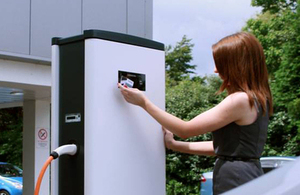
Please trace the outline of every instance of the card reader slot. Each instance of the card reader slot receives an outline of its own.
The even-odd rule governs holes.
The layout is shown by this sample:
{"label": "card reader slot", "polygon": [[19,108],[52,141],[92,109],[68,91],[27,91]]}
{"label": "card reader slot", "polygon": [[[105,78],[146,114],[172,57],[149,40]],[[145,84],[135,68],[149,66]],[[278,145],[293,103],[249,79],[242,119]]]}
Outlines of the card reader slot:
{"label": "card reader slot", "polygon": [[66,114],[65,117],[65,123],[82,122],[81,121],[81,114],[80,113],[77,113],[73,114]]}

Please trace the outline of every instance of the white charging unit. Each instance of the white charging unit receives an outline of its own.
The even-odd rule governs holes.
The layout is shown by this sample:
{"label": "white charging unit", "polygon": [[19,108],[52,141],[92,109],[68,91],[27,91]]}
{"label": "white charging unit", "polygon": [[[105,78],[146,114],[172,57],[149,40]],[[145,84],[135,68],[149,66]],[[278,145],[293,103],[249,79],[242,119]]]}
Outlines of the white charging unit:
{"label": "white charging unit", "polygon": [[130,83],[131,87],[140,89],[155,104],[163,110],[165,106],[165,60],[164,45],[154,41],[124,34],[98,30],[87,30],[81,35],[65,38],[52,38],[52,123],[51,128],[52,149],[65,144],[72,143],[77,144],[79,151],[76,156],[63,156],[59,158],[59,163],[54,163],[51,168],[51,190],[53,194],[66,195],[165,195],[165,150],[161,126],[141,108],[127,103],[122,96],[117,86],[117,82]]}

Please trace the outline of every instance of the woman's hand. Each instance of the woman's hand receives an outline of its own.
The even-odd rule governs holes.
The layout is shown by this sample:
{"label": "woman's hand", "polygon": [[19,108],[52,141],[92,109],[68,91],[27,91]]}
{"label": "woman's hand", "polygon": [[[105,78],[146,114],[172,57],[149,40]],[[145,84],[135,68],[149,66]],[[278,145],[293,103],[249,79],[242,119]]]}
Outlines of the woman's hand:
{"label": "woman's hand", "polygon": [[132,104],[135,105],[139,106],[143,108],[145,108],[145,103],[146,105],[147,98],[140,90],[133,88],[129,88],[122,86],[119,82],[118,84],[118,88],[120,88],[120,90],[124,98],[127,102]]}
{"label": "woman's hand", "polygon": [[163,127],[162,126],[163,133],[164,131],[164,136],[165,146],[169,149],[173,149],[174,143],[175,141],[173,133]]}

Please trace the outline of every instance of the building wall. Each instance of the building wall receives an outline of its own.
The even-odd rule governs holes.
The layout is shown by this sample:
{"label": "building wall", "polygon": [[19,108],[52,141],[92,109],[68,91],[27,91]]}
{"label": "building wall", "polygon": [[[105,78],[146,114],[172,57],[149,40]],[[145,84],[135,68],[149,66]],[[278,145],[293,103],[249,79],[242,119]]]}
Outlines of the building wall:
{"label": "building wall", "polygon": [[46,1],[34,0],[11,0],[7,1],[0,1],[1,12],[0,13],[0,52],[8,52],[14,55],[28,55],[34,57],[50,58],[51,54],[51,37],[67,37],[80,34],[85,30],[90,29],[94,29],[105,30],[129,34],[150,39],[152,39],[152,28],[153,0],[63,0],[65,1],[57,0]]}

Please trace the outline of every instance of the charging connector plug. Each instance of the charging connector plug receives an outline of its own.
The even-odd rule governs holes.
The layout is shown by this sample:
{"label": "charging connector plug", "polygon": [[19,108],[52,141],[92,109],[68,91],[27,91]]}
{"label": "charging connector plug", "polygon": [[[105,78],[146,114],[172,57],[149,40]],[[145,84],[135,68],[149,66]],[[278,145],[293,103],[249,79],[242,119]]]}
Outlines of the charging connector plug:
{"label": "charging connector plug", "polygon": [[77,152],[77,146],[74,144],[67,144],[69,145],[64,145],[59,147],[53,151],[50,155],[55,159],[62,155],[75,155]]}

